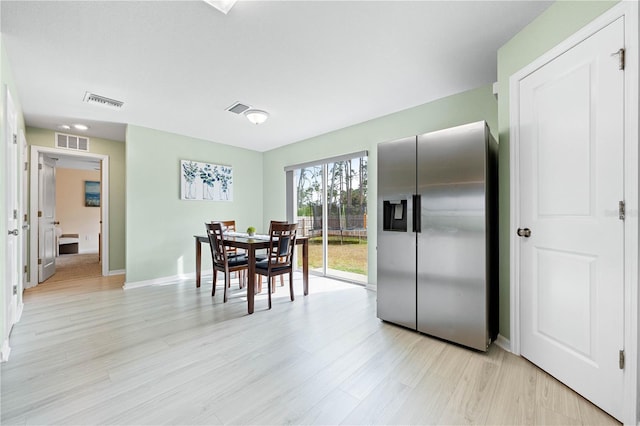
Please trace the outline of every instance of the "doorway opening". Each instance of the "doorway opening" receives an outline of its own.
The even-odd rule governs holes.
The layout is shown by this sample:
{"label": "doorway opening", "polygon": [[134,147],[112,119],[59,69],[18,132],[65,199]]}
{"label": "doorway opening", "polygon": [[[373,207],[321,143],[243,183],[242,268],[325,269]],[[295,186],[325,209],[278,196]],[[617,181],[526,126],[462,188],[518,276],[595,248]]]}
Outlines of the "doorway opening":
{"label": "doorway opening", "polygon": [[[40,282],[44,281],[43,266],[53,262],[54,273],[46,282],[109,275],[109,223],[108,206],[109,158],[105,155],[76,152],[38,146],[31,146],[30,216],[31,220],[29,282],[28,287],[36,286]],[[54,161],[54,181],[53,190],[42,182],[39,167],[45,157]],[[61,206],[48,215],[44,214],[41,206],[45,198],[52,199],[55,207],[60,199]],[[44,230],[49,228],[51,237],[44,238]],[[43,245],[49,248],[45,253],[42,249]],[[66,218],[58,221],[58,217]]]}

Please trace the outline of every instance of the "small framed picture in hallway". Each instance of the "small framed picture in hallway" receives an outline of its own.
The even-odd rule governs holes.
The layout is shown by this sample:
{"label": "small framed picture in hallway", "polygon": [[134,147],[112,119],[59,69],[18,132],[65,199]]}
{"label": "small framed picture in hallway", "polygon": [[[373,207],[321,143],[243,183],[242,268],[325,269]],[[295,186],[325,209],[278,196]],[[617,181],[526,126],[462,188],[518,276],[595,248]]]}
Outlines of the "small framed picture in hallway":
{"label": "small framed picture in hallway", "polygon": [[100,207],[100,181],[85,181],[85,207]]}

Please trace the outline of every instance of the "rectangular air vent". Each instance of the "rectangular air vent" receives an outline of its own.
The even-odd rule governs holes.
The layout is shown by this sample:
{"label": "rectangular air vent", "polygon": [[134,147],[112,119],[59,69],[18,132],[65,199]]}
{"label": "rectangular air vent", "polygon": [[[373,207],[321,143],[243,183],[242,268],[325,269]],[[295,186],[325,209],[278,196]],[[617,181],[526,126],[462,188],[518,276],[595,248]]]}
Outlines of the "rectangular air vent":
{"label": "rectangular air vent", "polygon": [[123,102],[88,92],[86,92],[84,98],[84,102],[105,106],[110,108],[119,110],[123,106]]}
{"label": "rectangular air vent", "polygon": [[58,133],[56,133],[56,147],[59,148],[89,152],[89,138],[73,135]]}
{"label": "rectangular air vent", "polygon": [[243,104],[239,102],[234,103],[234,104],[227,108],[227,110],[236,114],[240,114],[249,109],[251,107],[250,106]]}

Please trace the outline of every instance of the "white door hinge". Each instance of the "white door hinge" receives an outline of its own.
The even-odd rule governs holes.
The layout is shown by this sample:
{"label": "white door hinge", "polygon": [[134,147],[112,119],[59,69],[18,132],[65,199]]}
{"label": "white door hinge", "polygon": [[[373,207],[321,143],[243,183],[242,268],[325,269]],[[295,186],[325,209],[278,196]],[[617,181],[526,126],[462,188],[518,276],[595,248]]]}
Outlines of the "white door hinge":
{"label": "white door hinge", "polygon": [[625,68],[625,50],[624,48],[620,48],[619,50],[611,54],[611,56],[618,56],[619,64],[619,70],[624,70]]}
{"label": "white door hinge", "polygon": [[17,134],[13,134],[13,143],[16,144],[17,144]]}
{"label": "white door hinge", "polygon": [[625,365],[625,354],[624,350],[620,350],[619,353],[619,367],[620,369],[624,369]]}

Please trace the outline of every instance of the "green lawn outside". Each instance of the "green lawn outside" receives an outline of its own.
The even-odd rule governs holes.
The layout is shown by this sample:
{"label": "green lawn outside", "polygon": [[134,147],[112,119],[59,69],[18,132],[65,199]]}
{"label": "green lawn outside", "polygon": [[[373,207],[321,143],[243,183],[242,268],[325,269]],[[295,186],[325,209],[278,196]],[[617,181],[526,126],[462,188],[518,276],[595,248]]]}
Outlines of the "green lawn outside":
{"label": "green lawn outside", "polygon": [[[329,237],[329,246],[328,251],[329,261],[328,268],[337,270],[365,275],[367,275],[367,263],[368,247],[367,240],[350,237],[344,237],[341,244],[340,237]],[[314,237],[309,239],[309,269],[322,268],[322,241],[320,237]],[[301,266],[301,258],[299,255],[298,260],[298,266]]]}

